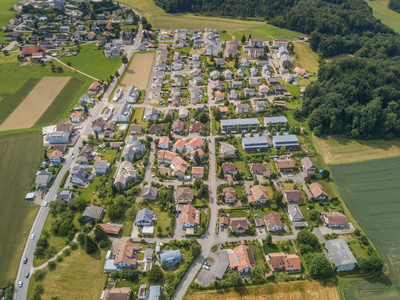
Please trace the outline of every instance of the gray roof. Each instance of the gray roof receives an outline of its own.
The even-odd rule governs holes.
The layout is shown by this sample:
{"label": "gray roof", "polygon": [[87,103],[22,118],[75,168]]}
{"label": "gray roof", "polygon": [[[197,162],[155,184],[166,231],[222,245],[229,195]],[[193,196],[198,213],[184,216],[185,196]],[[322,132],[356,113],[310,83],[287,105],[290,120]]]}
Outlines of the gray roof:
{"label": "gray roof", "polygon": [[179,262],[181,259],[181,254],[179,249],[177,250],[168,250],[160,254],[160,258],[162,263],[164,263],[170,261],[174,261]]}
{"label": "gray roof", "polygon": [[98,206],[92,205],[87,207],[86,207],[82,215],[83,216],[90,217],[95,219],[99,218],[103,215],[104,211],[104,208]]}
{"label": "gray roof", "polygon": [[253,137],[243,137],[242,140],[243,145],[253,145],[268,144],[268,142],[265,136],[258,136]]}
{"label": "gray roof", "polygon": [[298,144],[298,140],[296,136],[297,135],[275,135],[277,136],[273,136],[273,139],[274,143],[282,143],[293,142],[297,142]]}
{"label": "gray roof", "polygon": [[255,123],[255,125],[259,124],[259,122],[257,118],[245,118],[243,119],[233,119],[221,120],[221,126],[236,126],[240,124],[242,127],[243,129],[243,126],[254,125]]}
{"label": "gray roof", "polygon": [[290,204],[287,206],[288,212],[292,217],[294,219],[302,219],[304,218],[298,205],[296,204]]}
{"label": "gray roof", "polygon": [[146,248],[144,258],[145,259],[147,260],[148,259],[152,260],[152,255],[154,251],[154,250],[150,248]]}
{"label": "gray roof", "polygon": [[149,295],[147,299],[150,300],[158,300],[160,297],[161,293],[161,289],[160,285],[156,285],[154,286],[150,286],[149,291]]}
{"label": "gray roof", "polygon": [[265,117],[264,120],[264,124],[267,125],[271,122],[272,124],[280,122],[282,124],[287,122],[287,121],[286,117],[282,116],[277,116],[279,117]]}
{"label": "gray roof", "polygon": [[216,271],[215,272],[214,276],[218,279],[222,279],[229,265],[229,260],[228,255],[226,251],[220,251],[219,255],[220,261]]}
{"label": "gray roof", "polygon": [[48,172],[42,172],[36,176],[36,179],[35,184],[47,184],[49,181],[51,177],[52,173]]}
{"label": "gray roof", "polygon": [[331,257],[336,266],[344,265],[349,264],[354,264],[358,263],[348,246],[344,239],[335,239],[331,240],[325,241],[325,245]]}
{"label": "gray roof", "polygon": [[157,188],[150,186],[146,186],[143,188],[142,197],[156,197],[157,195]]}
{"label": "gray roof", "polygon": [[135,220],[135,223],[137,223],[141,221],[148,222],[148,223],[152,223],[153,219],[153,211],[149,209],[145,208],[141,210],[137,213]]}

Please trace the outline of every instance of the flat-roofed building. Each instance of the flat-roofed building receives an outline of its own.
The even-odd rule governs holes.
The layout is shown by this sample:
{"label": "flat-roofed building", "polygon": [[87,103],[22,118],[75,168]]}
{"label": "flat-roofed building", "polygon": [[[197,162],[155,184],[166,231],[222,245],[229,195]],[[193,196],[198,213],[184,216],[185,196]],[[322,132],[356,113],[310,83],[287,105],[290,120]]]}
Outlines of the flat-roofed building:
{"label": "flat-roofed building", "polygon": [[252,151],[259,151],[266,150],[270,147],[269,146],[268,142],[265,136],[257,136],[255,137],[246,137],[242,138],[242,142],[243,150],[247,152]]}
{"label": "flat-roofed building", "polygon": [[353,270],[357,263],[357,261],[344,239],[334,239],[332,240],[325,241],[325,245],[328,252],[331,260],[337,267],[337,272],[344,271],[349,271]]}
{"label": "flat-roofed building", "polygon": [[287,121],[286,117],[282,116],[277,116],[279,117],[266,117],[264,118],[264,122],[265,126],[268,126],[269,123],[271,123],[273,127],[276,127],[278,123],[281,123],[281,126],[284,127]]}
{"label": "flat-roofed building", "polygon": [[284,146],[287,148],[298,148],[300,144],[296,135],[275,135],[277,136],[273,136],[273,144],[274,148],[279,149]]}
{"label": "flat-roofed building", "polygon": [[245,118],[243,119],[233,119],[221,120],[221,127],[222,131],[226,132],[228,128],[229,128],[231,132],[236,132],[238,124],[239,125],[240,124],[243,131],[247,131],[250,124],[252,132],[253,131],[255,131],[257,127],[260,123],[258,119],[256,118]]}

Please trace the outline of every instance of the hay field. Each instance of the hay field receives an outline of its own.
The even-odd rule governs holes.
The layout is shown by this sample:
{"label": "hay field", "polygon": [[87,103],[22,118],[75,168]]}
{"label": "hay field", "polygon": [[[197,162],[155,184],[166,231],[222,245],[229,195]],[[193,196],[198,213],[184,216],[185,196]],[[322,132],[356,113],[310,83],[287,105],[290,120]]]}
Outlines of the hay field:
{"label": "hay field", "polygon": [[295,54],[294,65],[305,69],[306,71],[313,72],[317,73],[318,71],[319,66],[318,59],[318,54],[312,50],[309,43],[299,42],[295,42],[294,45],[294,50]]}
{"label": "hay field", "polygon": [[321,138],[315,137],[313,134],[313,142],[316,149],[323,157],[327,165],[333,165],[351,163],[393,157],[400,156],[400,139],[386,140],[353,140],[343,139]]}
{"label": "hay field", "polygon": [[39,207],[35,205],[30,201],[24,200],[25,195],[29,190],[34,181],[36,170],[40,165],[43,154],[42,136],[40,131],[3,135],[0,136],[0,209],[1,214],[0,221],[0,287],[15,279],[24,246],[29,234],[30,228],[34,220]]}
{"label": "hay field", "polygon": [[373,8],[373,14],[375,18],[381,19],[383,23],[387,25],[397,32],[400,32],[400,14],[388,8],[388,5],[390,0],[367,0],[368,5]]}
{"label": "hay field", "polygon": [[29,128],[33,126],[46,110],[70,79],[70,77],[44,77],[32,90],[22,102],[8,117],[0,126],[0,131],[5,130],[11,130]]}
{"label": "hay field", "polygon": [[127,69],[119,87],[124,90],[127,90],[128,87],[133,85],[138,87],[141,90],[146,90],[148,82],[150,76],[155,55],[155,52],[149,52],[147,53],[136,53]]}
{"label": "hay field", "polygon": [[264,285],[234,288],[223,290],[217,290],[201,291],[185,296],[185,300],[193,299],[200,300],[207,300],[211,299],[216,300],[291,300],[338,300],[340,299],[334,282],[322,283],[315,281],[300,281],[298,282],[291,282],[275,284],[276,283],[269,283]]}
{"label": "hay field", "polygon": [[381,254],[386,266],[384,275],[370,280],[351,281],[343,285],[345,299],[400,299],[400,233],[400,221],[399,217],[400,205],[399,196],[400,178],[399,174],[400,162],[400,157],[356,163],[330,166],[333,177],[341,195],[356,221],[366,233]]}

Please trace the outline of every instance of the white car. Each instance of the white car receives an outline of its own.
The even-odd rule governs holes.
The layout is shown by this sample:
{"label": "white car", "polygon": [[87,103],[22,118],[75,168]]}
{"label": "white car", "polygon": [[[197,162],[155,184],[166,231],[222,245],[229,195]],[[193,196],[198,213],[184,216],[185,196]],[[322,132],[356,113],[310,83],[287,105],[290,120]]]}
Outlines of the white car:
{"label": "white car", "polygon": [[153,175],[150,177],[154,178],[155,176],[155,174],[151,174]]}
{"label": "white car", "polygon": [[203,268],[208,271],[210,270],[210,267],[206,265],[203,265]]}
{"label": "white car", "polygon": [[46,200],[44,203],[44,207],[47,207],[48,206],[48,202]]}
{"label": "white car", "polygon": [[33,240],[35,238],[35,234],[33,233],[31,236],[31,240]]}
{"label": "white car", "polygon": [[18,286],[21,288],[23,286],[23,282],[21,281],[19,281]]}

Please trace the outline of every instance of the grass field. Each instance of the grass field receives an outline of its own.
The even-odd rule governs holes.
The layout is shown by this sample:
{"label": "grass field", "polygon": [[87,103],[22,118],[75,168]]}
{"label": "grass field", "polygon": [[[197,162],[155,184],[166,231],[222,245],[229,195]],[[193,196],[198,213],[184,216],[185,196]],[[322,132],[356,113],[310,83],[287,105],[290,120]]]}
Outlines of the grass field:
{"label": "grass field", "polygon": [[28,95],[8,117],[0,126],[0,130],[10,130],[28,128],[32,127],[43,114],[57,96],[68,82],[71,78],[67,77],[44,77],[31,91]]}
{"label": "grass field", "polygon": [[135,85],[141,90],[146,90],[148,82],[150,76],[155,54],[154,52],[149,52],[147,53],[136,53],[130,63],[122,80],[119,87],[124,90],[127,90],[129,86]]}
{"label": "grass field", "polygon": [[216,290],[202,291],[196,292],[185,296],[185,300],[193,299],[200,300],[206,300],[210,299],[217,300],[276,300],[306,300],[310,299],[315,300],[340,300],[334,281],[327,282],[307,281],[299,281],[297,282],[278,283],[280,284],[271,283],[262,285]]}
{"label": "grass field", "polygon": [[1,196],[0,201],[1,212],[0,223],[0,253],[0,287],[10,281],[14,280],[22,253],[23,248],[28,237],[30,228],[39,208],[32,203],[24,200],[25,194],[30,188],[34,181],[35,173],[40,164],[43,154],[43,150],[41,132],[27,132],[10,135],[4,135],[0,136],[0,192]]}
{"label": "grass field", "polygon": [[[48,272],[44,280],[40,282],[44,289],[41,295],[41,300],[52,299],[52,297],[58,297],[58,299],[71,299],[71,295],[73,299],[91,299],[95,300],[99,299],[107,277],[103,270],[106,251],[98,251],[91,255],[87,255],[81,248],[75,251],[72,251],[70,256],[64,258],[62,262],[58,263],[54,271]],[[28,290],[28,299],[32,299],[32,291],[36,282],[31,278]]]}
{"label": "grass field", "polygon": [[345,286],[344,293],[346,299],[400,299],[400,236],[398,233],[400,226],[398,214],[400,210],[400,203],[398,199],[398,192],[400,184],[400,179],[398,172],[400,165],[400,158],[390,158],[365,162],[339,165],[335,165],[330,167],[333,177],[346,204],[359,224],[366,233],[381,254],[387,267],[385,271],[385,275],[378,279],[358,281]]}
{"label": "grass field", "polygon": [[75,78],[71,78],[47,109],[35,124],[36,128],[50,124],[54,124],[63,118],[65,112],[70,106],[75,104],[77,101],[73,101],[77,96],[80,97],[87,89],[87,85],[84,86],[85,81]]}
{"label": "grass field", "polygon": [[103,50],[94,50],[94,44],[82,45],[80,51],[76,56],[63,57],[59,60],[65,63],[71,62],[71,66],[81,71],[101,80],[106,80],[111,75],[120,67],[122,63],[120,58],[106,58],[103,54]]}
{"label": "grass field", "polygon": [[357,140],[318,138],[313,135],[313,141],[317,151],[324,157],[326,164],[331,165],[350,163],[370,160],[393,157],[400,156],[400,139],[388,140],[375,140],[369,141]]}
{"label": "grass field", "polygon": [[392,10],[387,7],[390,0],[367,0],[367,3],[372,7],[373,11],[373,15],[377,18],[382,20],[382,23],[386,24],[397,32],[400,32],[400,14]]}
{"label": "grass field", "polygon": [[294,50],[295,54],[294,65],[305,69],[309,72],[317,73],[318,71],[318,54],[313,51],[310,47],[310,43],[297,42],[295,43],[294,44]]}

